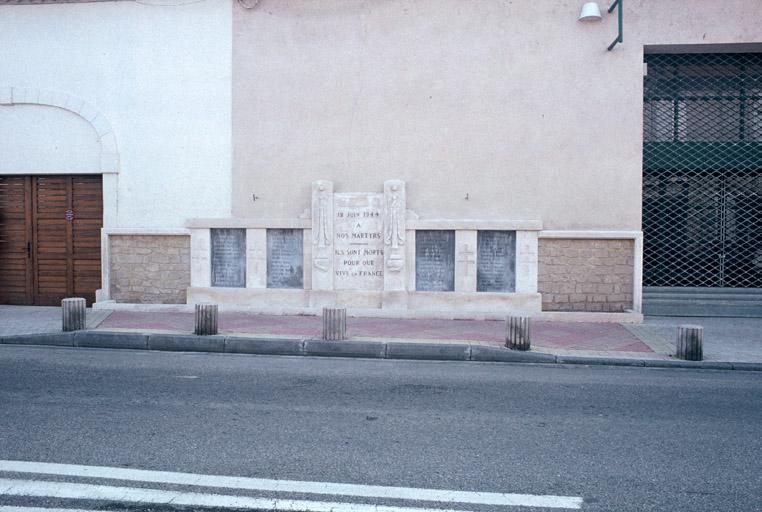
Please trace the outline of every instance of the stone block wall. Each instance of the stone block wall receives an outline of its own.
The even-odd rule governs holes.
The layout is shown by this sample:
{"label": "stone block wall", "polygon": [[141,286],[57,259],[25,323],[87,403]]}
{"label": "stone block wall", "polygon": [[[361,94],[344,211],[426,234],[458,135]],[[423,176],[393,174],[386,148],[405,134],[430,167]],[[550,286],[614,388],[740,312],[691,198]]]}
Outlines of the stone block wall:
{"label": "stone block wall", "polygon": [[110,235],[110,297],[118,302],[139,303],[186,304],[186,288],[190,286],[190,237],[178,235]]}
{"label": "stone block wall", "polygon": [[542,298],[542,310],[549,311],[622,312],[633,307],[633,284],[634,240],[553,239],[542,237],[539,241],[539,252],[538,285]]}

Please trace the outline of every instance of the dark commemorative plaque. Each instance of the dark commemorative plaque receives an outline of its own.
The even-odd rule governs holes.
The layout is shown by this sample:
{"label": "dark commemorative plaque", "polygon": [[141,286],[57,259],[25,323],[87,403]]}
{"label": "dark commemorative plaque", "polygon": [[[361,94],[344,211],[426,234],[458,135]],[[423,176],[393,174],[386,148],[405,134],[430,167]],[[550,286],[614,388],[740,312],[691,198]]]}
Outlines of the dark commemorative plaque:
{"label": "dark commemorative plaque", "polygon": [[246,281],[246,229],[211,229],[211,286],[216,287],[245,287]]}
{"label": "dark commemorative plaque", "polygon": [[515,292],[515,273],[516,235],[515,231],[479,231],[477,237],[477,291],[486,292]]}
{"label": "dark commemorative plaque", "polygon": [[303,229],[267,229],[267,288],[303,288]]}
{"label": "dark commemorative plaque", "polygon": [[454,291],[455,231],[435,230],[428,231],[420,230],[416,232],[416,291]]}

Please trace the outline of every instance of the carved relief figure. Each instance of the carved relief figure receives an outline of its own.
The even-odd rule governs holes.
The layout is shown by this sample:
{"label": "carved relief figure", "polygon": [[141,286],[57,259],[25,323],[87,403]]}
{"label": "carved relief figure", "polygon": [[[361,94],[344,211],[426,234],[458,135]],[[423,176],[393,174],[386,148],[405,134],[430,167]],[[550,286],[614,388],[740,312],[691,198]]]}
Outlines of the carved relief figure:
{"label": "carved relief figure", "polygon": [[394,250],[405,243],[405,234],[401,224],[405,214],[404,207],[400,204],[400,200],[398,192],[399,188],[396,184],[391,187],[393,193],[387,204],[387,210],[388,220],[385,231],[385,245],[391,245]]}
{"label": "carved relief figure", "polygon": [[318,205],[316,215],[318,227],[314,236],[314,243],[319,247],[326,247],[331,244],[331,236],[328,215],[328,204],[329,198],[326,197],[325,190],[325,185],[321,184],[318,186],[319,194]]}
{"label": "carved relief figure", "polygon": [[313,245],[317,247],[314,251],[313,262],[314,268],[322,272],[329,272],[331,263],[330,260],[329,247],[332,243],[333,230],[332,207],[333,196],[332,189],[329,182],[317,182],[315,188],[313,188],[312,220],[313,234]]}
{"label": "carved relief figure", "polygon": [[386,261],[387,269],[392,272],[400,272],[404,266],[404,259],[400,247],[405,245],[405,219],[406,211],[404,195],[404,190],[402,190],[399,182],[391,182],[386,191],[386,216],[384,230],[384,242],[386,246],[390,246],[386,253]]}

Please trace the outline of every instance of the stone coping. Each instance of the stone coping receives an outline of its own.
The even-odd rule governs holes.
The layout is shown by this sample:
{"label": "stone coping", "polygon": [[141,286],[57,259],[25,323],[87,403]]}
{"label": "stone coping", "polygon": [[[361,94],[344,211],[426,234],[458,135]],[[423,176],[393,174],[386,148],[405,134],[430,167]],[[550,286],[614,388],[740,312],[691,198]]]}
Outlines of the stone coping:
{"label": "stone coping", "polygon": [[642,231],[626,230],[542,230],[538,236],[545,239],[553,238],[558,239],[575,239],[596,240],[600,239],[609,240],[629,239],[636,240],[642,238]]}
{"label": "stone coping", "polygon": [[497,230],[520,231],[542,231],[542,222],[538,220],[514,220],[460,219],[425,220],[423,219],[407,219],[406,224],[406,230]]}
{"label": "stone coping", "polygon": [[191,234],[189,229],[184,228],[152,228],[130,227],[112,227],[106,228],[104,227],[101,234],[113,236],[188,236]]}
{"label": "stone coping", "polygon": [[200,336],[184,334],[115,332],[111,331],[77,331],[69,333],[55,333],[6,336],[0,338],[0,344],[19,345],[37,345],[63,347],[123,349],[192,352],[361,358],[508,363],[531,363],[697,369],[757,371],[762,372],[762,363],[717,362],[709,361],[694,362],[670,359],[627,358],[556,355],[531,351],[523,352],[471,343],[428,343],[397,341],[348,340],[344,341],[326,341],[313,339],[255,338],[236,336]]}
{"label": "stone coping", "polygon": [[[497,230],[520,231],[542,231],[542,222],[538,220],[504,220],[472,219],[439,219],[435,220],[407,219],[405,223],[405,230]],[[188,219],[185,224],[186,228],[193,229],[225,228],[270,229],[312,229],[312,219],[290,218],[217,218],[208,219],[198,218],[196,219]]]}
{"label": "stone coping", "polygon": [[312,223],[311,219],[283,218],[218,218],[206,219],[203,218],[199,219],[188,219],[185,224],[188,229],[232,228],[263,229],[311,229]]}

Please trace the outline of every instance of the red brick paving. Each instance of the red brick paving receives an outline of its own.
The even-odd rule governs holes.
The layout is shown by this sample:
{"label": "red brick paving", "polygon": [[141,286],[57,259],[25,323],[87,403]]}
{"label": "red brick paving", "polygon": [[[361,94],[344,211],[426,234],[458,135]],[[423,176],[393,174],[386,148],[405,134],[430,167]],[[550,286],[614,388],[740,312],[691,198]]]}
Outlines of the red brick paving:
{"label": "red brick paving", "polygon": [[[394,319],[369,318],[347,318],[348,335],[355,337],[477,341],[501,344],[504,327],[504,321]],[[620,325],[613,323],[585,323],[545,322],[535,321],[532,326],[532,341],[535,346],[561,349],[630,352],[653,352],[650,348]],[[314,316],[284,316],[237,313],[220,313],[220,331],[230,333],[247,333],[309,337],[319,336],[321,331],[321,318]],[[189,332],[193,330],[193,313],[173,313],[114,311],[98,328],[160,330]]]}

